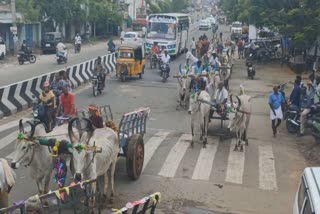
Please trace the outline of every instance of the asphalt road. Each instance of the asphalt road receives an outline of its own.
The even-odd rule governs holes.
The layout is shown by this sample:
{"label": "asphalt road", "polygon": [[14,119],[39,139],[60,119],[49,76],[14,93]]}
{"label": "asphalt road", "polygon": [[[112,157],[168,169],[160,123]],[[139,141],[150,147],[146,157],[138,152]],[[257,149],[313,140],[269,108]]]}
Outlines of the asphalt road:
{"label": "asphalt road", "polygon": [[[209,129],[210,136],[208,148],[203,149],[201,144],[197,143],[193,149],[189,148],[190,136],[190,117],[185,110],[177,109],[177,81],[171,77],[166,83],[162,83],[158,70],[147,69],[142,80],[133,77],[123,84],[113,76],[107,80],[107,87],[99,97],[93,97],[89,86],[80,90],[76,96],[77,109],[81,109],[92,103],[99,105],[111,105],[116,120],[118,121],[123,113],[132,111],[140,107],[151,107],[150,117],[147,123],[147,133],[144,138],[145,144],[145,155],[144,170],[142,176],[135,182],[130,181],[126,175],[124,159],[119,160],[116,171],[116,195],[115,204],[109,206],[119,208],[123,206],[129,201],[133,201],[157,191],[161,192],[163,200],[159,207],[159,213],[211,213],[205,210],[214,210],[226,213],[292,213],[293,200],[300,174],[305,164],[302,156],[294,145],[297,139],[287,134],[282,127],[277,138],[272,138],[267,105],[267,96],[273,84],[283,82],[289,78],[294,78],[285,70],[281,70],[275,66],[262,67],[257,65],[257,78],[252,81],[247,79],[243,61],[237,59],[230,84],[232,93],[238,93],[240,83],[244,85],[247,93],[253,97],[253,112],[249,130],[249,145],[243,153],[233,151],[234,140],[225,135],[225,129],[221,130],[218,121],[211,121]],[[18,180],[10,195],[11,203],[37,193],[35,182],[31,180],[28,174],[28,169],[22,168],[17,170]],[[14,149],[13,141],[16,136],[16,129],[14,121],[0,127],[0,157],[10,158]],[[171,63],[171,76],[177,71],[179,64],[186,63],[183,54]],[[204,32],[195,31],[194,37],[197,37]],[[227,30],[226,26],[219,30]],[[211,36],[209,32],[205,33]]]}
{"label": "asphalt road", "polygon": [[[59,65],[57,63],[54,54],[42,55],[38,55],[36,52],[37,60],[35,64],[26,63],[23,65],[19,65],[17,60],[0,60],[0,76],[6,78],[0,78],[0,87],[28,79],[37,76],[54,71],[66,68],[67,67],[76,64],[107,54],[107,41],[101,41],[99,42],[84,44],[80,53],[74,54],[74,48],[68,49],[68,63]],[[199,12],[191,14],[195,22],[199,17]],[[117,40],[116,44],[120,42]]]}

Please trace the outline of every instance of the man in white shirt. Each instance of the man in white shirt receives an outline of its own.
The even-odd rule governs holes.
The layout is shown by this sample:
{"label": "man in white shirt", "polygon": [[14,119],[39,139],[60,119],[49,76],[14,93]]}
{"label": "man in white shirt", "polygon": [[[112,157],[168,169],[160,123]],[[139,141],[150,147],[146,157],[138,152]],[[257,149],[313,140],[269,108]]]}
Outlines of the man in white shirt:
{"label": "man in white shirt", "polygon": [[75,37],[75,43],[76,45],[79,44],[81,45],[81,37],[78,32],[77,35]]}
{"label": "man in white shirt", "polygon": [[195,39],[193,36],[190,46],[191,52],[194,57],[196,54],[196,44]]}
{"label": "man in white shirt", "polygon": [[162,62],[165,64],[170,62],[170,55],[168,55],[168,53],[165,49],[164,53],[161,58]]}
{"label": "man in white shirt", "polygon": [[193,66],[194,65],[199,61],[188,49],[186,49],[187,53],[186,54],[186,64],[189,65]]}
{"label": "man in white shirt", "polygon": [[[170,60],[170,54],[169,56],[167,50],[165,50],[163,56],[162,54],[161,60],[163,64],[169,64]],[[168,74],[169,76],[170,70],[170,66],[169,69]],[[162,71],[161,74],[162,76]],[[163,66],[162,64],[161,66]]]}
{"label": "man in white shirt", "polygon": [[[222,81],[221,80],[218,84],[218,89],[216,93],[214,101],[216,104],[217,113],[220,114],[224,114],[226,108],[226,104],[228,99],[228,92],[225,88],[224,86],[224,82]],[[214,112],[212,110],[211,112],[211,117]]]}
{"label": "man in white shirt", "polygon": [[66,47],[61,41],[57,44],[56,49],[57,53],[63,53],[63,54],[65,58],[67,54]]}

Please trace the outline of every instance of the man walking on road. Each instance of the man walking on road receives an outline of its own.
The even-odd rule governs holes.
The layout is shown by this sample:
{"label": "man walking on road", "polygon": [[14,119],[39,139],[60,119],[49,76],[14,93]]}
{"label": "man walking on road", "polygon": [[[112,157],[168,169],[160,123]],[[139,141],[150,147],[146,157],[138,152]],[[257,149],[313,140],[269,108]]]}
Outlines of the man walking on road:
{"label": "man walking on road", "polygon": [[273,88],[273,92],[269,95],[270,116],[270,118],[272,121],[272,125],[273,135],[276,136],[277,132],[277,128],[281,123],[282,118],[283,120],[282,106],[285,102],[285,101],[281,93],[278,92],[278,86],[274,86]]}
{"label": "man walking on road", "polygon": [[196,56],[196,44],[195,39],[193,36],[190,47],[192,55],[195,56]]}

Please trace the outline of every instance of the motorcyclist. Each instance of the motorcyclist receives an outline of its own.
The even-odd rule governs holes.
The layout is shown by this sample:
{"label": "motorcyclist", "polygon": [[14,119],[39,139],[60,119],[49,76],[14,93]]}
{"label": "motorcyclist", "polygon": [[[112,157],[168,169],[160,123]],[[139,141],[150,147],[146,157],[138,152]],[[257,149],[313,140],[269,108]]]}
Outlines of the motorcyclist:
{"label": "motorcyclist", "polygon": [[59,98],[61,91],[61,86],[60,81],[61,79],[59,73],[56,73],[55,75],[55,79],[51,82],[50,87],[50,88],[53,92],[56,98],[56,105],[59,105]]}
{"label": "motorcyclist", "polygon": [[151,50],[152,54],[156,56],[157,56],[157,55],[160,51],[160,47],[159,47],[157,42],[154,42],[152,47]]}
{"label": "motorcyclist", "polygon": [[101,117],[100,112],[98,108],[94,105],[90,105],[88,106],[89,116],[89,120],[90,120],[92,124],[94,129],[101,128],[103,128],[104,127],[102,115]]}
{"label": "motorcyclist", "polygon": [[81,42],[82,44],[81,37],[79,34],[80,33],[77,33],[74,40],[75,40],[75,46],[79,45],[79,52],[81,48]]}
{"label": "motorcyclist", "polygon": [[160,47],[159,47],[157,42],[154,42],[152,47],[151,50],[152,55],[152,59],[156,59],[159,60],[158,57],[159,52],[160,54]]}
{"label": "motorcyclist", "polygon": [[62,92],[60,96],[60,101],[58,109],[58,111],[56,112],[60,113],[63,109],[63,115],[67,116],[71,118],[74,116],[75,116],[76,111],[74,98],[74,94],[68,91],[67,87],[63,86],[62,88]]}
{"label": "motorcyclist", "polygon": [[56,101],[55,96],[52,90],[50,90],[50,84],[47,80],[43,85],[43,90],[40,95],[39,98],[39,99],[44,105],[45,116],[43,121],[47,126],[48,130],[51,131],[53,127],[52,123],[54,114],[54,110],[56,106]]}
{"label": "motorcyclist", "polygon": [[111,37],[111,39],[109,39],[107,46],[108,44],[108,49],[111,53],[115,52],[115,46],[116,46],[113,41]]}
{"label": "motorcyclist", "polygon": [[[167,50],[165,50],[163,56],[162,54],[161,60],[163,64],[169,64],[170,62],[170,54],[169,56]],[[170,67],[169,66],[168,75],[169,76],[170,71]],[[162,76],[162,71],[161,74]]]}
{"label": "motorcyclist", "polygon": [[60,41],[57,45],[56,48],[57,54],[60,53],[62,53],[65,59],[66,57],[67,59],[67,50],[65,49],[67,49],[65,45]]}
{"label": "motorcyclist", "polygon": [[22,43],[20,51],[23,52],[23,58],[27,58],[26,57],[29,53],[30,51],[28,47],[27,48],[26,40],[23,40],[23,43]]}
{"label": "motorcyclist", "polygon": [[105,69],[102,64],[101,61],[102,60],[100,56],[97,57],[99,58],[97,58],[94,70],[95,73],[96,71],[98,78],[101,78],[102,82],[101,90],[102,89],[105,87],[105,80],[106,76],[105,73]]}

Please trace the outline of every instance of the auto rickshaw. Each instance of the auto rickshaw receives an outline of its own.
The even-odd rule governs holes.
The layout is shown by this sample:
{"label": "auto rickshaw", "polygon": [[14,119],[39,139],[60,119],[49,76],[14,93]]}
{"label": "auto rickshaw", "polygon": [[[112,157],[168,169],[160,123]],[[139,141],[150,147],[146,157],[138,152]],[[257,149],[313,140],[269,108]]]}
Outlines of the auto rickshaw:
{"label": "auto rickshaw", "polygon": [[118,56],[116,66],[116,74],[122,82],[126,81],[127,77],[129,76],[138,75],[140,80],[141,79],[144,72],[146,62],[144,50],[143,46],[140,44],[129,43],[125,43],[120,45],[118,51]]}

